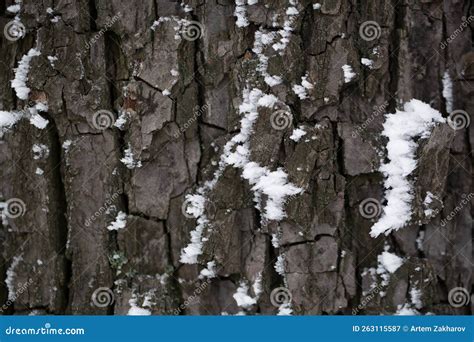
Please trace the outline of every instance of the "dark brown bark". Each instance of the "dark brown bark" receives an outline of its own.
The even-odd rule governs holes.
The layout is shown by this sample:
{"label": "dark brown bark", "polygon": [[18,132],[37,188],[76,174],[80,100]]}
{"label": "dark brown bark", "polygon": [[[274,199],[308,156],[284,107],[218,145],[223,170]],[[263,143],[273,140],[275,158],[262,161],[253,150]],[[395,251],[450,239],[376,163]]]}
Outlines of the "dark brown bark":
{"label": "dark brown bark", "polygon": [[[21,110],[47,97],[47,128],[39,129],[23,118],[0,139],[1,203],[15,197],[25,202],[25,214],[15,219],[3,217],[0,239],[2,245],[0,277],[3,281],[12,272],[13,289],[5,282],[0,289],[0,297],[6,314],[127,314],[133,301],[138,307],[149,301],[152,314],[213,314],[245,312],[267,314],[279,312],[270,299],[273,288],[286,287],[291,295],[292,314],[394,314],[400,305],[412,304],[411,289],[422,289],[420,313],[471,314],[470,305],[455,308],[448,303],[448,292],[455,287],[472,288],[472,195],[459,211],[455,209],[472,191],[472,157],[473,125],[455,131],[446,124],[436,127],[427,141],[421,141],[417,153],[419,162],[413,178],[415,186],[414,217],[410,224],[394,233],[373,239],[369,234],[373,221],[360,216],[359,204],[369,197],[384,202],[383,176],[378,170],[385,153],[386,140],[380,136],[385,115],[415,97],[448,116],[441,78],[447,71],[453,80],[453,109],[473,114],[474,60],[472,49],[472,22],[458,31],[473,13],[471,1],[409,0],[323,0],[321,9],[313,9],[313,1],[299,0],[293,34],[282,56],[273,50],[268,61],[268,74],[282,76],[282,84],[270,88],[257,71],[258,56],[251,51],[258,27],[277,32],[289,6],[287,0],[263,1],[245,7],[249,26],[236,27],[234,0],[185,1],[194,11],[185,12],[179,1],[159,0],[82,0],[40,1],[24,0],[19,16],[27,31],[24,38],[13,42],[2,37],[0,52],[1,111]],[[209,194],[205,212],[211,223],[198,265],[181,264],[180,253],[188,244],[197,221],[182,214],[184,198],[213,177],[225,144],[241,130],[239,109],[246,86],[277,95],[280,107],[292,113],[292,125],[277,131],[269,125],[272,110],[260,110],[249,143],[252,160],[272,170],[283,167],[292,183],[305,189],[305,193],[291,197],[285,204],[287,217],[280,221],[264,221],[262,211],[255,209],[254,192],[240,169],[228,165]],[[405,260],[381,291],[387,294],[366,298],[382,280],[368,269],[376,267],[384,246]],[[18,62],[33,47],[42,52],[31,60],[27,84],[31,90],[28,101],[19,100],[11,86]],[[251,286],[261,274],[263,292],[254,306],[239,308],[233,297],[242,281],[247,283],[250,297],[257,297]],[[113,126],[103,130],[94,126],[94,114],[100,110],[129,114],[123,130]],[[200,23],[203,36],[191,41],[181,37],[179,18]],[[299,99],[291,89],[307,73],[314,86],[307,99]],[[380,27],[380,38],[365,41],[358,30],[366,21],[376,21]],[[114,302],[104,308],[94,304],[93,295],[101,287],[113,290]],[[437,215],[425,218],[423,202],[428,191],[440,198]],[[128,148],[142,165],[129,170],[120,160]],[[211,261],[216,261],[217,276],[207,281],[198,274]],[[121,211],[127,215],[125,228],[110,231],[106,229]],[[289,138],[294,128],[305,124],[306,135],[298,144]],[[351,65],[356,77],[345,84],[342,65]],[[5,10],[11,0],[1,5],[3,27],[15,16]],[[33,145],[44,144],[50,152],[35,159]],[[276,273],[275,261],[284,254],[284,275]],[[361,64],[361,57],[374,60],[371,69]],[[281,236],[279,248],[271,244],[273,234]],[[53,67],[46,56],[58,56]],[[423,233],[422,249],[415,240]],[[13,290],[17,297],[8,303],[8,297]],[[153,29],[154,21],[168,17]],[[447,38],[459,31],[448,44]],[[18,290],[27,282],[26,291]]]}

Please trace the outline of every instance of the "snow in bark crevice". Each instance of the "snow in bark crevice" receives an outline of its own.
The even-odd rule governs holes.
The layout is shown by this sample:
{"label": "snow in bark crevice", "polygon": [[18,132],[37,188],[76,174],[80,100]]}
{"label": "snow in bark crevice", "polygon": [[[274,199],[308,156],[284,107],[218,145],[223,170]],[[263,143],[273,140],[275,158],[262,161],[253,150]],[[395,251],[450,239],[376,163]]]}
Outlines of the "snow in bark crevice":
{"label": "snow in bark crevice", "polygon": [[[48,112],[48,106],[47,102],[35,101],[34,105],[27,107],[23,110],[9,111],[0,111],[0,139],[6,131],[14,126],[20,119],[25,118],[29,119],[30,123],[38,129],[43,129],[48,125],[49,121],[42,116],[40,112]],[[14,90],[16,95],[20,100],[27,101],[31,90],[27,85],[28,78],[28,74],[30,70],[30,64],[33,58],[41,55],[40,51],[32,47],[27,54],[23,55],[18,64],[17,68],[14,69],[15,73],[15,77],[11,82],[11,86]]]}
{"label": "snow in bark crevice", "polygon": [[[288,182],[288,176],[283,169],[271,170],[250,160],[250,138],[253,132],[253,126],[259,115],[259,107],[272,108],[279,100],[274,94],[266,94],[260,89],[247,86],[243,91],[242,96],[243,100],[238,110],[242,116],[240,132],[231,139],[225,146],[219,162],[219,166],[212,180],[206,182],[198,189],[196,194],[185,196],[188,203],[187,212],[197,219],[197,226],[191,233],[191,242],[182,251],[180,261],[184,263],[197,263],[198,256],[202,254],[203,238],[204,231],[209,224],[204,208],[208,192],[213,189],[226,167],[231,166],[241,169],[243,178],[249,181],[252,186],[257,209],[263,210],[262,219],[279,221],[287,216],[283,208],[287,197],[299,194],[304,190]],[[269,75],[267,71],[268,63],[268,58],[264,53],[264,49],[272,44],[275,38],[275,33],[269,33],[261,28],[255,34],[253,50],[257,55],[259,62],[257,69],[259,73],[270,86],[280,81],[277,77]],[[291,0],[288,15],[284,29],[285,33],[280,33],[284,41],[278,44],[283,44],[285,49],[293,29],[290,24],[294,23],[294,18],[298,12],[294,6],[297,1]],[[265,208],[261,208],[262,195],[266,196]]]}
{"label": "snow in bark crevice", "polygon": [[386,204],[383,208],[383,212],[377,223],[372,226],[370,234],[374,238],[382,234],[386,235],[405,226],[410,222],[412,215],[412,202],[414,198],[414,188],[412,179],[413,173],[417,167],[416,153],[419,145],[419,139],[428,139],[436,124],[446,122],[439,112],[421,101],[414,99],[405,104],[403,110],[398,110],[393,114],[387,114],[382,133],[388,140],[386,147],[388,162],[382,162],[379,170],[383,173],[385,178],[384,183]]}
{"label": "snow in bark crevice", "polygon": [[15,91],[18,98],[22,100],[27,100],[29,95],[30,91],[26,83],[28,80],[28,73],[30,68],[30,64],[33,57],[40,56],[41,52],[35,48],[31,48],[20,60],[16,69],[15,70],[15,78],[11,82],[12,87]]}

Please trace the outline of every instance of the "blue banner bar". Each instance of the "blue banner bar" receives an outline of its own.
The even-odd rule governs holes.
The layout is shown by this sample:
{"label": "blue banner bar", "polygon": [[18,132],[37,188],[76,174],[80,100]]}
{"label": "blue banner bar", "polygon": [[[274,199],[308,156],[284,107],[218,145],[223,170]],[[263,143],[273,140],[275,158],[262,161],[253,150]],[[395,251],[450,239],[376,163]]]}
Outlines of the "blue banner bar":
{"label": "blue banner bar", "polygon": [[0,316],[0,341],[74,341],[103,342],[107,341],[168,342],[231,341],[260,342],[267,341],[276,342],[321,341],[336,342],[373,341],[382,342],[394,341],[401,342],[417,341],[474,342],[473,325],[474,319],[470,316],[318,316],[292,317],[258,316],[156,316],[139,317],[118,316]]}

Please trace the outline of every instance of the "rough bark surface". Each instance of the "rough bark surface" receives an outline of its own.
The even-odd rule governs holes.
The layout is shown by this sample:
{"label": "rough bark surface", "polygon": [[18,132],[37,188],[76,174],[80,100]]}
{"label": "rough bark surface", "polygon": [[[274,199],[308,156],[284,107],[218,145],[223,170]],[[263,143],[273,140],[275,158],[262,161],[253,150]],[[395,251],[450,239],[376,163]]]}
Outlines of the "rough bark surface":
{"label": "rough bark surface", "polygon": [[[19,15],[27,31],[23,38],[13,42],[2,38],[0,52],[0,111],[20,110],[46,98],[49,110],[40,114],[50,122],[41,130],[24,118],[4,133],[0,141],[0,202],[16,197],[25,203],[24,215],[13,219],[2,215],[0,269],[0,300],[5,314],[127,314],[131,306],[143,307],[155,314],[276,314],[281,309],[272,304],[272,291],[280,287],[289,290],[293,314],[393,314],[403,305],[415,308],[413,289],[422,290],[420,314],[471,314],[471,305],[454,308],[448,301],[449,291],[455,287],[472,288],[472,195],[458,211],[459,203],[472,192],[473,125],[455,131],[446,124],[439,125],[417,150],[418,166],[413,177],[415,193],[412,221],[399,231],[373,239],[369,233],[374,221],[360,215],[359,204],[368,197],[384,202],[383,174],[378,171],[387,144],[381,134],[384,116],[414,98],[428,103],[448,118],[441,79],[447,71],[453,80],[453,109],[474,113],[474,55],[472,51],[472,21],[444,48],[439,47],[474,11],[470,0],[322,0],[317,10],[309,0],[298,0],[294,29],[283,54],[268,48],[268,74],[281,76],[283,83],[270,88],[258,71],[258,57],[252,49],[257,29],[280,30],[290,5],[287,0],[263,1],[245,7],[248,26],[236,27],[234,0],[184,1],[194,10],[187,12],[179,0],[24,0]],[[196,219],[183,214],[184,197],[214,177],[225,144],[241,130],[239,109],[244,89],[251,86],[276,95],[279,107],[292,114],[292,124],[279,131],[270,126],[271,109],[260,108],[249,142],[251,159],[271,170],[285,169],[291,182],[305,191],[288,199],[284,206],[287,216],[279,221],[266,220],[255,206],[253,189],[238,167],[226,166],[207,196],[205,240],[197,265],[181,264],[180,256],[196,226]],[[11,86],[19,60],[33,47],[42,52],[31,60],[27,84],[31,90],[28,100],[19,100]],[[373,289],[384,281],[375,270],[384,247],[405,260],[374,296]],[[112,126],[102,130],[94,125],[94,113],[106,109],[116,117],[126,112],[127,121],[121,129]],[[180,20],[200,22],[201,38],[193,40],[183,39]],[[373,40],[362,39],[358,28],[367,20],[379,23],[381,36]],[[291,90],[307,74],[314,86],[302,100]],[[99,288],[112,289],[114,301],[105,306],[96,305],[93,299]],[[254,305],[239,307],[234,295],[246,283],[248,296],[257,300]],[[431,203],[436,214],[427,218],[423,202],[428,191],[440,199]],[[16,16],[6,10],[13,1],[0,2],[2,27]],[[107,229],[121,211],[126,214],[126,227],[112,231]],[[128,149],[142,165],[128,168],[121,160]],[[216,264],[216,276],[209,279],[198,275],[213,260]],[[306,134],[298,143],[290,139],[294,128],[304,125]],[[342,65],[351,65],[356,76],[345,84]],[[34,145],[46,145],[45,153],[34,152]],[[374,61],[370,68],[361,64],[361,57]],[[251,286],[260,282],[262,293]],[[279,245],[272,244],[272,236],[278,237]],[[276,260],[284,270],[277,273]],[[58,57],[52,64],[46,56]]]}

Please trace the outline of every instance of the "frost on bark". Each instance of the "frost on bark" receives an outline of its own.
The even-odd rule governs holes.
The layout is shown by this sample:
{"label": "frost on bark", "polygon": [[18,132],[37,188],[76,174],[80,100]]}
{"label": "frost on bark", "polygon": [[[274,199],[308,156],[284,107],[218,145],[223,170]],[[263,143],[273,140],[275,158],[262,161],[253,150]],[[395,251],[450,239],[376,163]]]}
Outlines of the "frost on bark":
{"label": "frost on bark", "polygon": [[[473,125],[455,130],[445,122],[431,127],[429,138],[416,138],[417,167],[409,177],[413,186],[412,215],[405,227],[374,239],[369,233],[378,217],[360,211],[370,199],[377,214],[384,206],[384,175],[378,170],[387,157],[387,138],[381,135],[386,113],[393,113],[413,98],[423,101],[447,118],[454,109],[473,114],[474,61],[470,1],[412,0],[352,0],[198,1],[145,0],[141,1],[99,0],[23,1],[17,14],[6,10],[15,1],[0,4],[2,27],[17,19],[26,27],[22,39],[1,39],[0,62],[1,112],[26,112],[14,125],[0,130],[0,201],[4,207],[9,199],[22,199],[24,214],[14,218],[3,208],[1,231],[0,290],[3,314],[238,314],[393,314],[398,311],[423,314],[470,314],[471,307],[449,305],[449,290],[458,287],[472,290],[472,161]],[[31,90],[23,100],[11,85],[20,61],[33,47],[42,53],[31,58],[25,86]],[[233,138],[244,131],[246,96],[257,88],[265,98],[256,106],[249,136],[226,149]],[[293,187],[284,198],[275,197],[264,181],[276,182]],[[29,119],[36,104],[47,104],[47,109],[37,113],[49,123],[42,130]],[[197,242],[198,251],[192,263],[182,257],[202,222]],[[254,179],[248,162],[256,163],[268,178]],[[221,156],[243,150],[244,165]],[[367,22],[376,22],[374,36],[362,30]],[[274,39],[269,45],[262,41],[261,32]],[[452,99],[445,80],[450,76]],[[297,127],[306,133],[298,138]],[[274,204],[283,211],[270,211]]]}

